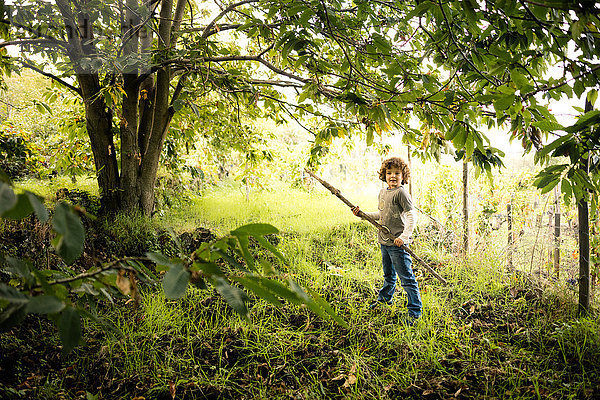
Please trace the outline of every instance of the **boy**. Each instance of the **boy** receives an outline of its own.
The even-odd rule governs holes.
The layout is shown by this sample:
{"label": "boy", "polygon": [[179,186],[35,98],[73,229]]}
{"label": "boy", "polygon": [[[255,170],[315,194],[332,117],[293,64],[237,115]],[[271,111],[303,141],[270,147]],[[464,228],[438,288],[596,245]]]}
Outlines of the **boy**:
{"label": "boy", "polygon": [[[410,180],[410,170],[407,164],[401,159],[396,156],[383,161],[379,173],[379,178],[387,184],[387,188],[381,190],[378,199],[378,211],[373,213],[365,213],[387,228],[388,232],[379,231],[378,238],[381,248],[384,279],[384,285],[380,290],[376,301],[368,307],[375,308],[380,303],[391,305],[396,284],[397,274],[400,278],[401,284],[408,296],[408,321],[410,325],[421,316],[422,305],[419,287],[411,267],[412,260],[408,252],[400,246],[410,244],[412,232],[415,226],[415,215],[410,194],[401,186]],[[358,206],[351,210],[357,216],[361,213]],[[390,233],[396,239],[392,240],[386,233]]]}

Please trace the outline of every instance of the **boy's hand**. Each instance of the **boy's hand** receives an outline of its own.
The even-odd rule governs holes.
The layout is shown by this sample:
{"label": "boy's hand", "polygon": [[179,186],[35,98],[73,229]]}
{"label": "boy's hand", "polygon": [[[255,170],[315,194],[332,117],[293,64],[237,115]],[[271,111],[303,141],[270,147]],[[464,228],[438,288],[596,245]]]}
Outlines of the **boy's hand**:
{"label": "boy's hand", "polygon": [[404,243],[403,240],[399,237],[398,237],[394,240],[394,244],[399,247],[400,247],[405,244]]}
{"label": "boy's hand", "polygon": [[351,210],[355,216],[358,216],[360,212],[360,208],[357,206],[351,209]]}

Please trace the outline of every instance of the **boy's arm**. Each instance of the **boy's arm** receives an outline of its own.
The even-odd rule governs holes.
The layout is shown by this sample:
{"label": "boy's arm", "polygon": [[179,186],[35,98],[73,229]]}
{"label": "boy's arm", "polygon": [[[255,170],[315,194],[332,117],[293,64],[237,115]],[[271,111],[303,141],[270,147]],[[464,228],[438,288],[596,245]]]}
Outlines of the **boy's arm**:
{"label": "boy's arm", "polygon": [[[405,212],[401,214],[404,224],[404,228],[402,232],[398,238],[394,242],[396,245],[400,246],[404,244],[409,244],[411,240],[411,236],[416,224],[416,214],[414,209]],[[397,242],[401,241],[401,243]]]}
{"label": "boy's arm", "polygon": [[[380,212],[378,211],[376,212],[362,212],[364,214],[375,220],[379,220],[380,218]],[[359,216],[359,215],[361,212],[361,211],[359,207],[357,206],[351,209],[354,215]]]}

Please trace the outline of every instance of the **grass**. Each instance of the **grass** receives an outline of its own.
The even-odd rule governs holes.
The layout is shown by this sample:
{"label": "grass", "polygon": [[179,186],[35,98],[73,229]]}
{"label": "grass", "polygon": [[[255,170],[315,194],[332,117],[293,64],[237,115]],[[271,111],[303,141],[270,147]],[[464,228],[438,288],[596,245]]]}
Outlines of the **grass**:
{"label": "grass", "polygon": [[[234,183],[225,183],[223,186],[212,192],[199,196],[192,197],[190,202],[186,206],[163,215],[159,219],[163,224],[176,230],[191,230],[199,226],[208,227],[220,234],[225,234],[230,230],[244,224],[260,222],[272,224],[284,232],[293,232],[303,234],[318,232],[349,223],[357,220],[350,210],[337,199],[323,190],[315,190],[311,193],[301,190],[293,190],[281,188],[265,191],[252,193],[248,203],[244,195]],[[372,209],[376,209],[376,203],[373,198],[362,202]]]}
{"label": "grass", "polygon": [[[321,193],[309,193],[287,189],[254,194],[249,204],[234,187],[226,187],[204,196],[195,197],[187,206],[159,217],[158,224],[179,231],[204,226],[222,235],[241,224],[266,221],[281,229],[279,248],[286,256],[289,264],[279,268],[320,293],[349,324],[348,330],[314,315],[305,308],[287,304],[280,309],[253,297],[250,323],[240,319],[212,289],[189,289],[184,299],[172,302],[151,288],[144,289],[139,310],[124,301],[103,310],[101,316],[116,327],[116,332],[104,330],[99,324],[87,321],[85,329],[87,343],[49,370],[37,391],[25,392],[48,398],[80,398],[84,393],[104,399],[167,399],[238,398],[247,399],[397,398],[558,399],[600,397],[600,370],[596,362],[600,354],[599,324],[596,317],[575,318],[575,305],[561,287],[542,287],[526,273],[510,274],[503,270],[504,255],[496,250],[483,251],[465,258],[452,256],[431,245],[428,257],[441,262],[438,270],[450,283],[444,287],[421,269],[417,269],[424,305],[424,316],[415,326],[407,327],[400,322],[405,313],[404,296],[399,287],[396,304],[371,311],[366,308],[382,281],[379,251],[372,228],[354,217],[335,197]],[[0,336],[3,349],[11,343],[10,337]],[[135,228],[123,223],[119,230],[138,232]],[[58,352],[47,346],[43,358]]]}
{"label": "grass", "polygon": [[69,190],[77,189],[84,191],[96,196],[99,194],[96,178],[91,176],[78,178],[76,182],[73,182],[70,177],[62,176],[58,176],[50,180],[45,180],[42,182],[36,179],[27,179],[15,182],[15,185],[17,189],[29,190],[46,199],[52,199],[56,197],[56,192],[60,189],[65,188]]}

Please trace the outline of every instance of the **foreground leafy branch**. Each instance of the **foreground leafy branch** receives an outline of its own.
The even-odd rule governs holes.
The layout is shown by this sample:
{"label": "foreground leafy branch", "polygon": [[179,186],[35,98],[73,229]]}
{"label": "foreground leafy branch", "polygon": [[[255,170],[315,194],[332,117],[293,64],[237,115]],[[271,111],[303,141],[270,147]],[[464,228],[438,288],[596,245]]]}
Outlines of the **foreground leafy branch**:
{"label": "foreground leafy branch", "polygon": [[[204,290],[211,284],[238,314],[248,321],[249,315],[247,304],[250,298],[243,288],[277,307],[282,306],[284,301],[307,307],[322,318],[331,319],[343,326],[348,326],[313,289],[303,287],[289,276],[278,273],[268,257],[257,258],[254,249],[258,247],[283,264],[288,264],[285,258],[265,236],[279,233],[275,227],[265,224],[250,224],[231,231],[229,236],[208,243],[204,243],[190,255],[179,258],[169,258],[159,253],[147,253],[145,257],[134,258],[128,257],[105,263],[80,275],[68,268],[57,270],[38,270],[27,260],[0,255],[0,271],[10,277],[8,283],[0,282],[0,331],[6,331],[22,322],[28,314],[44,314],[56,323],[65,354],[74,349],[81,341],[81,318],[97,319],[93,310],[102,303],[115,304],[114,297],[129,295],[137,306],[141,300],[139,282],[151,288],[161,283],[166,298],[177,299],[184,296],[190,284]],[[55,236],[51,243],[66,264],[73,264],[82,254],[86,234],[79,216],[84,210],[59,202],[53,211],[52,225]],[[41,223],[50,221],[49,213],[38,196],[30,192],[16,194],[8,181],[0,181],[0,218],[18,220],[35,214]]]}

